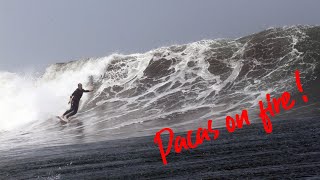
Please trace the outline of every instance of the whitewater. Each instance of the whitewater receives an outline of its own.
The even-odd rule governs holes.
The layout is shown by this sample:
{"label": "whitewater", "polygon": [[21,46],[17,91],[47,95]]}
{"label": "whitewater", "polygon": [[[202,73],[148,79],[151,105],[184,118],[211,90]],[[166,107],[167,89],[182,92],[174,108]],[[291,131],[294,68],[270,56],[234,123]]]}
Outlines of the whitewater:
{"label": "whitewater", "polygon": [[[247,109],[254,114],[259,100],[264,99],[266,94],[278,95],[285,91],[298,94],[293,73],[296,69],[300,69],[303,86],[313,88],[311,81],[318,80],[319,72],[319,27],[307,26],[293,26],[295,27],[274,28],[234,40],[230,39],[204,40],[188,44],[160,48],[141,54],[133,54],[129,55],[115,54],[106,57],[87,59],[50,65],[41,75],[0,72],[0,139],[3,149],[24,146],[47,146],[109,140],[150,135],[164,127],[169,127],[179,131],[184,131],[205,125],[208,119],[213,119],[214,127],[220,127],[224,125],[224,117],[228,114],[238,113],[243,109]],[[61,125],[55,117],[69,108],[68,101],[71,94],[76,88],[78,83],[83,83],[85,89],[95,89],[92,93],[83,94],[78,114],[66,125]],[[259,118],[252,116],[254,122]],[[310,106],[318,106],[311,102]]]}

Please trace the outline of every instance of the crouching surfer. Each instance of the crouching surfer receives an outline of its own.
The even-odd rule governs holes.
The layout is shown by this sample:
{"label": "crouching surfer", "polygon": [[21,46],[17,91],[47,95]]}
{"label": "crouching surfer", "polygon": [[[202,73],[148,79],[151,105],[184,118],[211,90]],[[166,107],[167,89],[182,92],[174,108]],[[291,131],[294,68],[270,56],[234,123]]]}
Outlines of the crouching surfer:
{"label": "crouching surfer", "polygon": [[78,110],[79,106],[79,103],[81,98],[83,94],[83,92],[91,92],[94,90],[85,90],[82,88],[82,84],[80,83],[78,84],[78,88],[74,91],[70,97],[69,105],[71,102],[71,108],[65,112],[62,116],[63,119],[67,119],[72,116],[76,114]]}

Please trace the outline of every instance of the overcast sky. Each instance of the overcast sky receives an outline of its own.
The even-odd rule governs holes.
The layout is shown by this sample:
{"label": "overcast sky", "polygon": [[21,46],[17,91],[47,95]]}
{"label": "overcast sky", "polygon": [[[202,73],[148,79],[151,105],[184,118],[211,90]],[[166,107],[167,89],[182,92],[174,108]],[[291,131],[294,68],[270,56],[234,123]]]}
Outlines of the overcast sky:
{"label": "overcast sky", "polygon": [[235,38],[266,29],[271,26],[278,26],[302,24],[320,24],[320,1],[314,0],[222,0],[218,1],[212,0],[92,0],[0,0],[0,71],[18,72],[27,69],[44,69],[47,65],[58,62],[64,62],[81,58],[106,56],[114,52],[127,54],[147,51],[159,47],[174,44],[181,44],[205,39],[226,38]]}

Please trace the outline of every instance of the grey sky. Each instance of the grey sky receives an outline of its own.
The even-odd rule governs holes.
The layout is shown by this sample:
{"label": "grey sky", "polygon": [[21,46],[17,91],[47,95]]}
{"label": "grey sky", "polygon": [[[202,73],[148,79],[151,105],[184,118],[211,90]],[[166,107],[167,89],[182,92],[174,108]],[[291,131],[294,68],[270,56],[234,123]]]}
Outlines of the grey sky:
{"label": "grey sky", "polygon": [[227,38],[234,38],[262,30],[271,26],[277,26],[301,24],[319,24],[320,10],[320,1],[314,0],[224,0],[217,1],[210,0],[91,0],[0,0],[0,71],[19,71],[30,68],[42,69],[49,64],[74,60],[81,58],[107,56],[113,52],[117,52],[126,54],[145,51],[166,45],[187,43],[204,39]]}

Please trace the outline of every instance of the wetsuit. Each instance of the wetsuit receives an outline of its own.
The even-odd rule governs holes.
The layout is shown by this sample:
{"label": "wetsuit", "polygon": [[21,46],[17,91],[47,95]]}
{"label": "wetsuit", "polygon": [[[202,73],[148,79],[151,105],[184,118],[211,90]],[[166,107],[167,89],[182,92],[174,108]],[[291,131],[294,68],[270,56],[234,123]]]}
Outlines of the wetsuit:
{"label": "wetsuit", "polygon": [[79,103],[81,98],[83,94],[83,92],[89,92],[91,91],[77,88],[70,97],[70,98],[73,97],[72,100],[71,104],[71,108],[64,113],[63,116],[67,115],[66,118],[68,118],[76,114],[78,110],[79,106]]}

